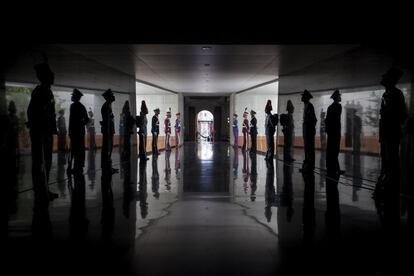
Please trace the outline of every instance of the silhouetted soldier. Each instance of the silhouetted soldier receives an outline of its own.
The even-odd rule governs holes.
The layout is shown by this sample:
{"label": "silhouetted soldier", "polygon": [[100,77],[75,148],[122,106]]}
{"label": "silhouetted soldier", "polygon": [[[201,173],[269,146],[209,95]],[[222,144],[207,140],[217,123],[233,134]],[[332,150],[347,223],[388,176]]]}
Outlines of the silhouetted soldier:
{"label": "silhouetted soldier", "polygon": [[152,136],[152,154],[153,156],[157,156],[159,155],[158,146],[158,137],[160,132],[159,127],[159,119],[158,117],[160,113],[160,109],[158,108],[157,107],[154,111],[155,114],[153,115],[152,120],[151,128]]}
{"label": "silhouetted soldier", "polygon": [[57,120],[58,136],[58,150],[61,151],[66,151],[66,140],[67,132],[66,121],[64,115],[64,109],[61,109],[59,112],[59,116]]}
{"label": "silhouetted soldier", "polygon": [[[281,123],[283,127],[282,131],[284,135],[284,160],[288,162],[290,162],[294,161],[293,156],[292,158],[292,153],[294,134],[294,124],[293,117],[292,115],[294,111],[294,107],[290,99],[287,102],[287,106],[286,108],[287,114],[281,114],[280,119]],[[284,118],[283,120],[281,119]]]}
{"label": "silhouetted soldier", "polygon": [[124,128],[123,143],[122,141],[123,146],[122,155],[123,161],[129,161],[131,144],[130,142],[131,134],[133,134],[134,119],[131,114],[130,110],[129,101],[125,101],[122,111],[122,119]]}
{"label": "silhouetted soldier", "polygon": [[247,151],[248,143],[248,138],[249,126],[249,122],[247,118],[248,112],[246,110],[248,109],[246,108],[243,114],[243,122],[242,126],[243,140],[243,144],[242,149],[243,151]]}
{"label": "silhouetted soldier", "polygon": [[58,195],[49,191],[48,187],[49,175],[52,161],[53,135],[57,134],[54,96],[50,86],[54,83],[54,74],[47,63],[42,63],[34,66],[38,78],[41,84],[37,86],[32,92],[30,101],[27,112],[28,121],[27,125],[30,129],[30,133],[32,152],[32,176],[35,194],[35,200],[39,200],[44,203],[47,198],[56,198]]}
{"label": "silhouetted soldier", "polygon": [[[104,92],[102,96],[104,97],[105,101],[101,109],[102,120],[101,122],[102,142],[101,165],[102,168],[108,168],[112,169],[112,162],[111,158],[113,146],[113,139],[115,131],[114,120],[114,116],[112,110],[112,103],[116,100],[110,88]],[[116,172],[113,169],[112,172]]]}
{"label": "silhouetted soldier", "polygon": [[328,173],[338,174],[342,174],[345,172],[340,169],[338,158],[339,153],[340,149],[341,133],[341,119],[342,107],[340,103],[341,101],[341,95],[339,90],[335,90],[331,96],[334,102],[329,106],[327,110],[327,114],[325,122],[326,131],[327,135],[327,159],[326,166]]}
{"label": "silhouetted soldier", "polygon": [[301,100],[304,102],[303,125],[303,135],[305,155],[305,159],[303,163],[302,170],[300,171],[309,172],[314,171],[315,161],[315,134],[316,130],[315,128],[317,120],[315,114],[314,108],[310,100],[313,97],[308,90],[304,90]]}
{"label": "silhouetted soldier", "polygon": [[83,95],[79,90],[75,88],[72,94],[72,103],[70,108],[69,127],[69,133],[71,144],[71,154],[74,161],[74,170],[77,172],[82,172],[83,170],[85,159],[85,127],[89,120],[86,109],[80,100]]}
{"label": "silhouetted soldier", "polygon": [[141,103],[140,119],[139,138],[139,156],[142,161],[150,160],[148,159],[146,155],[147,135],[147,119],[148,109],[144,100]]}
{"label": "silhouetted soldier", "polygon": [[266,105],[265,108],[266,117],[265,122],[265,132],[267,144],[267,150],[265,160],[273,160],[275,148],[274,147],[274,136],[278,122],[278,114],[271,114],[272,108],[271,100],[268,100]]}
{"label": "silhouetted soldier", "polygon": [[164,121],[165,140],[165,149],[166,151],[170,151],[171,149],[170,142],[171,128],[171,124],[170,120],[171,116],[171,108],[167,111],[165,120]]}
{"label": "silhouetted soldier", "polygon": [[257,126],[257,121],[256,116],[255,118],[256,112],[253,110],[250,111],[251,116],[250,127],[251,144],[250,153],[252,154],[257,152],[257,133],[258,135]]}
{"label": "silhouetted soldier", "polygon": [[159,190],[159,179],[158,164],[158,160],[157,158],[153,158],[152,161],[152,179],[151,177],[152,183],[152,190],[154,198],[158,199],[160,195]]}
{"label": "silhouetted soldier", "polygon": [[395,68],[391,68],[382,76],[381,85],[385,86],[385,91],[382,96],[380,112],[379,131],[379,139],[381,146],[381,161],[382,163],[380,181],[377,185],[378,190],[383,188],[387,189],[392,187],[393,194],[397,195],[399,193],[400,177],[400,161],[399,152],[400,140],[402,136],[402,128],[407,116],[405,101],[402,91],[395,86],[403,74],[403,72]]}
{"label": "silhouetted soldier", "polygon": [[321,108],[320,119],[320,135],[321,151],[325,151],[326,149],[326,127],[325,123],[326,113]]}
{"label": "silhouetted soldier", "polygon": [[176,119],[174,128],[175,130],[175,144],[176,148],[178,148],[180,144],[180,140],[181,128],[180,112],[176,113]]}
{"label": "silhouetted soldier", "polygon": [[89,139],[89,150],[94,150],[96,149],[95,138],[95,124],[93,111],[90,107],[88,113],[89,119],[87,127],[87,128]]}
{"label": "silhouetted soldier", "polygon": [[234,147],[238,147],[238,134],[239,136],[238,122],[237,118],[238,116],[235,112],[233,115],[232,127],[234,138]]}

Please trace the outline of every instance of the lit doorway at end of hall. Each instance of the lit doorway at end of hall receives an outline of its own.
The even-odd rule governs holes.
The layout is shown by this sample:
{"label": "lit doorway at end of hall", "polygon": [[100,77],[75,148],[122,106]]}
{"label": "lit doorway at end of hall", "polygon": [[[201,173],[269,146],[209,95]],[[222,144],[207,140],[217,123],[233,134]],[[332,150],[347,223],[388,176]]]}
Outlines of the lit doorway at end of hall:
{"label": "lit doorway at end of hall", "polygon": [[196,119],[197,123],[196,138],[198,142],[214,142],[214,136],[215,132],[214,127],[214,118],[213,114],[209,111],[205,110],[201,110],[197,115]]}

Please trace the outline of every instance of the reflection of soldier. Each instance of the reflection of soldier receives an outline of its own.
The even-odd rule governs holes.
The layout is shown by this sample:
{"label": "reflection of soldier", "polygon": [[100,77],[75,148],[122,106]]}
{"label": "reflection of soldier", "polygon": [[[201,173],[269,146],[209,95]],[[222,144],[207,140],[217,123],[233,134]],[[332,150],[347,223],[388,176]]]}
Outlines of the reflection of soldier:
{"label": "reflection of soldier", "polygon": [[114,122],[114,116],[112,112],[112,103],[116,100],[110,88],[104,92],[102,96],[104,97],[105,101],[101,109],[102,120],[101,122],[102,142],[101,165],[102,169],[106,166],[112,166],[111,158],[113,146],[113,139],[115,131]]}
{"label": "reflection of soldier", "polygon": [[37,76],[41,84],[36,87],[32,92],[30,101],[27,112],[28,118],[28,126],[30,129],[30,133],[32,149],[32,177],[35,194],[35,198],[46,203],[45,197],[54,198],[58,196],[48,190],[49,175],[52,161],[53,135],[57,134],[54,96],[50,86],[54,83],[54,74],[47,63],[42,63],[35,66]]}
{"label": "reflection of soldier", "polygon": [[361,117],[357,115],[356,110],[353,115],[353,148],[354,154],[360,154],[361,146],[361,140],[362,126],[362,122]]}
{"label": "reflection of soldier", "polygon": [[327,136],[327,161],[326,166],[328,173],[336,173],[341,174],[345,171],[340,170],[338,158],[339,153],[340,149],[341,131],[341,119],[342,107],[340,103],[341,99],[341,95],[339,90],[335,90],[331,97],[334,101],[328,108],[325,123],[326,130]]}
{"label": "reflection of soldier", "polygon": [[175,123],[174,130],[175,128],[175,146],[178,147],[179,147],[180,143],[181,124],[180,116],[180,112],[176,113],[176,118],[177,116]]}
{"label": "reflection of soldier", "polygon": [[320,135],[321,151],[325,151],[326,149],[326,132],[325,119],[326,113],[321,108],[320,119]]}
{"label": "reflection of soldier", "polygon": [[112,236],[114,230],[115,218],[115,211],[113,199],[112,182],[112,168],[107,166],[102,168],[101,186],[102,202],[102,213],[101,217],[102,231],[102,239],[106,241],[110,240]]}
{"label": "reflection of soldier", "polygon": [[170,157],[171,151],[166,151],[165,156],[165,178],[166,184],[165,184],[167,192],[171,190],[171,172],[170,161]]}
{"label": "reflection of soldier", "polygon": [[73,238],[83,238],[86,233],[89,222],[86,216],[85,195],[85,178],[83,174],[76,173],[74,176],[74,187],[72,192],[70,214],[69,216],[70,234]]}
{"label": "reflection of soldier", "polygon": [[147,192],[147,184],[146,165],[147,165],[145,160],[141,160],[139,164],[139,198],[140,204],[139,202],[141,214],[141,218],[146,218],[146,217],[148,213]]}
{"label": "reflection of soldier", "polygon": [[302,166],[302,171],[309,172],[314,170],[315,162],[315,128],[317,120],[315,114],[314,108],[310,100],[313,97],[308,90],[304,90],[301,100],[304,102],[303,125],[303,135],[305,155],[305,159]]}
{"label": "reflection of soldier", "polygon": [[159,179],[158,164],[158,160],[157,158],[153,158],[152,161],[152,175],[151,179],[152,183],[152,190],[154,198],[158,199],[160,195],[159,190]]}
{"label": "reflection of soldier", "polygon": [[246,108],[243,114],[243,118],[244,118],[242,126],[243,140],[243,144],[242,149],[243,151],[247,151],[248,143],[248,138],[249,126],[249,122],[247,118],[248,112],[246,110],[248,109]]}
{"label": "reflection of soldier", "polygon": [[[339,199],[338,186],[339,174],[333,174],[326,177],[326,208],[325,219],[326,229],[328,237],[332,238],[336,237],[339,233],[340,227],[340,216]],[[328,138],[328,144],[329,142],[329,136]]]}
{"label": "reflection of soldier", "polygon": [[[280,119],[283,126],[282,133],[283,131],[284,137],[284,160],[289,162],[294,161],[293,157],[292,156],[292,152],[294,133],[294,124],[293,117],[292,115],[294,111],[294,107],[291,101],[289,100],[288,99],[286,110],[287,110],[287,114],[282,114]],[[283,124],[282,123],[283,120]]]}
{"label": "reflection of soldier", "polygon": [[266,161],[267,168],[266,175],[265,200],[265,217],[267,218],[267,222],[270,222],[272,216],[271,207],[275,204],[276,200],[276,196],[274,182],[274,178],[275,174],[274,167],[273,159]]}
{"label": "reflection of soldier", "polygon": [[160,113],[160,109],[158,108],[157,107],[154,111],[155,114],[153,115],[152,120],[151,128],[152,136],[152,152],[153,156],[158,156],[159,154],[158,148],[158,144],[159,128],[159,119],[158,117]]}
{"label": "reflection of soldier", "polygon": [[170,151],[171,149],[170,142],[171,128],[171,124],[170,120],[171,116],[171,108],[167,111],[165,120],[164,121],[165,140],[165,149],[166,151]]}
{"label": "reflection of soldier", "polygon": [[250,171],[249,170],[249,164],[247,156],[247,152],[246,151],[242,151],[243,159],[243,166],[242,170],[243,176],[243,184],[244,192],[247,193],[247,185],[249,178]]}
{"label": "reflection of soldier", "polygon": [[252,154],[257,152],[257,133],[258,135],[257,126],[257,121],[256,116],[255,118],[256,112],[253,110],[251,110],[250,113],[251,115],[250,128],[251,144],[250,153],[253,153]]}
{"label": "reflection of soldier", "polygon": [[292,180],[293,166],[286,163],[284,163],[283,168],[283,180],[282,197],[281,199],[282,205],[287,207],[286,214],[286,219],[289,223],[291,221],[294,211],[292,204],[293,202],[293,185]]}
{"label": "reflection of soldier", "polygon": [[234,179],[236,179],[238,174],[238,147],[234,147],[233,165],[233,175]]}
{"label": "reflection of soldier", "polygon": [[250,197],[251,201],[255,201],[256,197],[256,195],[255,193],[257,189],[257,156],[256,154],[252,154],[251,157],[251,164],[250,185],[251,193]]}
{"label": "reflection of soldier", "polygon": [[72,95],[72,103],[70,108],[69,127],[69,134],[71,142],[71,154],[74,161],[74,169],[77,171],[82,171],[84,166],[85,156],[85,127],[89,120],[86,109],[82,103],[80,103],[80,100],[83,95],[78,89],[74,89]]}
{"label": "reflection of soldier", "polygon": [[235,112],[233,115],[232,127],[234,138],[234,147],[238,147],[238,138],[239,132],[238,127],[238,123],[237,118],[238,116]]}
{"label": "reflection of soldier", "polygon": [[272,105],[270,100],[268,100],[265,109],[266,116],[265,123],[265,130],[267,145],[267,150],[265,160],[273,160],[274,154],[274,135],[278,121],[278,114],[271,114],[272,109]]}
{"label": "reflection of soldier", "polygon": [[313,238],[315,229],[315,206],[314,202],[315,182],[315,177],[313,172],[308,172],[302,174],[305,185],[304,192],[303,211],[302,215],[303,223],[303,236],[305,243],[309,242]]}
{"label": "reflection of soldier", "polygon": [[376,188],[382,188],[381,186],[385,186],[385,188],[392,188],[393,194],[397,195],[399,190],[400,177],[399,152],[400,140],[402,136],[402,126],[406,119],[407,115],[405,101],[402,91],[395,87],[395,86],[401,77],[403,72],[396,68],[392,68],[382,76],[381,85],[385,86],[385,91],[382,97],[380,112],[379,132],[381,147],[381,160],[382,164],[381,169],[381,182],[380,180]]}
{"label": "reflection of soldier", "polygon": [[59,116],[57,120],[58,138],[58,150],[61,151],[66,151],[66,137],[67,133],[66,122],[64,115],[64,109],[61,109],[59,112]]}
{"label": "reflection of soldier", "polygon": [[141,160],[149,160],[146,155],[147,135],[147,119],[148,109],[144,100],[141,103],[140,119],[139,138],[139,155]]}
{"label": "reflection of soldier", "polygon": [[180,151],[178,147],[175,150],[175,170],[177,178],[181,177],[180,176],[179,174],[181,170],[181,164],[180,155]]}

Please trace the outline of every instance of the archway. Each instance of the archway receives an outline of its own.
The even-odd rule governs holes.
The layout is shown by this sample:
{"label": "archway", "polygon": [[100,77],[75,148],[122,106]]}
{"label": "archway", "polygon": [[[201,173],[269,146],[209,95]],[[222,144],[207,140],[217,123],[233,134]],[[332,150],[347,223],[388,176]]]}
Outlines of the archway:
{"label": "archway", "polygon": [[196,119],[197,123],[196,136],[197,141],[202,141],[213,142],[214,140],[214,117],[213,115],[210,111],[206,110],[202,110],[197,114]]}

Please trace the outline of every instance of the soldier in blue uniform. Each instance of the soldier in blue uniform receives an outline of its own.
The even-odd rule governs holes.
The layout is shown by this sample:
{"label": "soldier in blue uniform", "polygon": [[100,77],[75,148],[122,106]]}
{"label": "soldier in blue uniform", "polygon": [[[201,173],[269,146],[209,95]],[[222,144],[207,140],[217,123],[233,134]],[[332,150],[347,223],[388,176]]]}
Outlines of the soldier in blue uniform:
{"label": "soldier in blue uniform", "polygon": [[233,117],[232,126],[234,138],[234,146],[235,148],[238,147],[238,134],[239,136],[238,122],[237,117],[239,116],[235,113],[234,112]]}
{"label": "soldier in blue uniform", "polygon": [[250,129],[251,143],[250,154],[255,154],[257,151],[257,133],[258,135],[257,126],[257,121],[256,116],[255,118],[256,112],[253,110],[251,110],[250,113],[251,114]]}
{"label": "soldier in blue uniform", "polygon": [[153,115],[152,120],[151,128],[152,138],[152,155],[154,156],[158,156],[159,154],[158,148],[158,144],[159,128],[159,119],[158,117],[160,113],[160,109],[158,108],[157,107],[154,111],[155,114]]}
{"label": "soldier in blue uniform", "polygon": [[147,119],[146,115],[148,114],[148,109],[144,100],[141,102],[140,119],[139,138],[139,153],[140,159],[144,161],[149,160],[146,155],[147,135]]}

